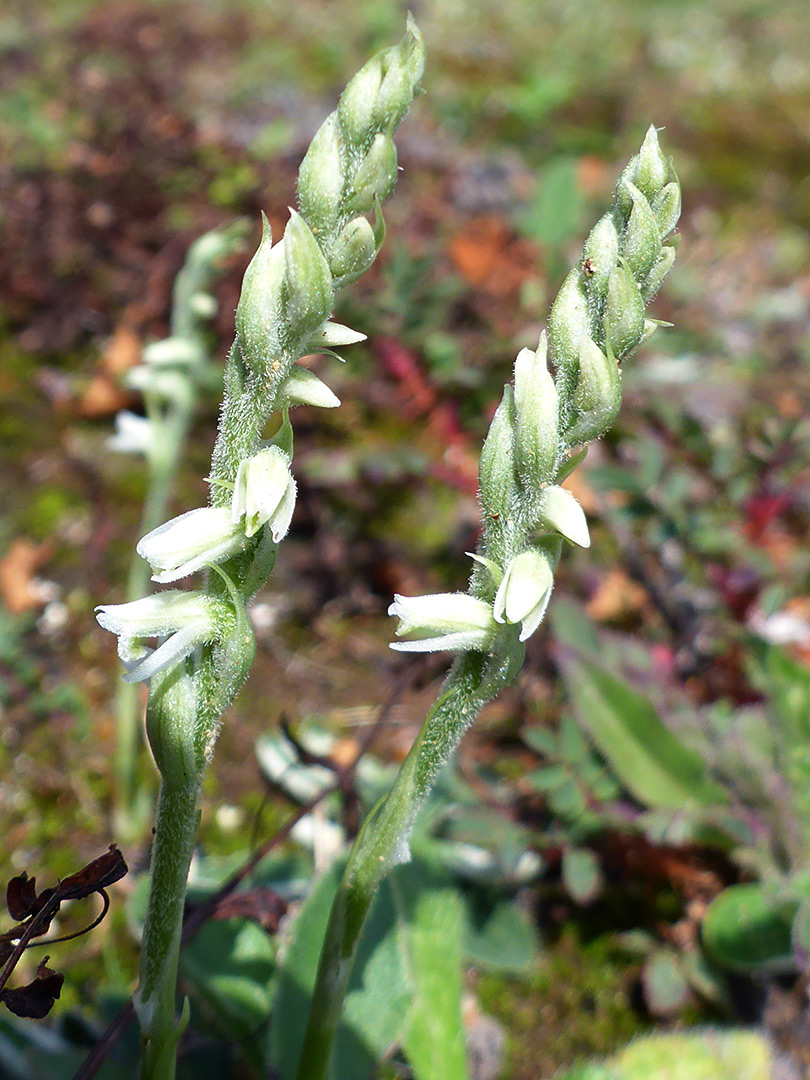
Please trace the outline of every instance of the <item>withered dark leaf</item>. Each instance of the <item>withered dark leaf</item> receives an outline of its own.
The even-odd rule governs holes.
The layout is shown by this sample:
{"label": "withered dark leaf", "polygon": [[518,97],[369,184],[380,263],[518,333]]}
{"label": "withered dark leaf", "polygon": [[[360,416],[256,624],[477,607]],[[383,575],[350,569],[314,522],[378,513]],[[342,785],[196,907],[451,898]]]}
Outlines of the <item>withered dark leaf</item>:
{"label": "withered dark leaf", "polygon": [[77,899],[89,896],[93,893],[105,888],[124,877],[128,871],[125,860],[115,845],[111,845],[107,852],[87,865],[80,871],[63,879],[58,886],[59,899]]}
{"label": "withered dark leaf", "polygon": [[47,1015],[60,995],[64,979],[63,975],[46,967],[49,957],[45,957],[38,967],[34,981],[23,987],[0,990],[0,1000],[15,1015],[22,1018],[41,1019]]}
{"label": "withered dark leaf", "polygon": [[229,895],[218,904],[213,918],[222,919],[234,917],[246,919],[257,923],[268,933],[272,934],[277,932],[280,920],[287,910],[288,904],[278,893],[267,887],[258,887],[254,889],[239,892]]}

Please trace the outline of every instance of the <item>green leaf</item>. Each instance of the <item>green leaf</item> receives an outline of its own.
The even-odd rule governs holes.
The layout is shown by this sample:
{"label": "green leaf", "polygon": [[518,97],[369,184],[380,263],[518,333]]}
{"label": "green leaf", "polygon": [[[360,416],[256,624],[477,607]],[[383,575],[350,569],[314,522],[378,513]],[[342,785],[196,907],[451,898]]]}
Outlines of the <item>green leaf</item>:
{"label": "green leaf", "polygon": [[567,657],[562,662],[563,675],[578,719],[620,780],[635,797],[649,807],[676,810],[722,805],[727,801],[726,793],[708,777],[705,764],[699,755],[685,746],[663,725],[651,703],[628,685],[589,660]]}
{"label": "green leaf", "polygon": [[268,1066],[268,1018],[271,1007],[271,982],[275,969],[274,949],[270,938],[257,924],[240,919],[225,919],[206,923],[197,936],[181,955],[181,974],[193,989],[192,998],[200,1002],[204,1016],[236,1048],[258,1076],[266,1075]]}
{"label": "green leaf", "polygon": [[595,900],[602,890],[603,878],[600,864],[594,853],[587,849],[568,847],[563,852],[561,869],[563,884],[572,898],[579,903],[588,904]]}
{"label": "green leaf", "polygon": [[[403,1032],[412,991],[397,933],[397,915],[390,878],[381,885],[362,934],[349,985],[332,1061],[332,1076],[337,1080],[368,1077],[376,1063],[397,1041]],[[300,912],[293,928],[293,936],[277,981],[278,988],[272,1015],[271,1061],[283,1080],[293,1080],[302,1044],[321,946],[329,913],[343,865],[333,867],[316,885]]]}
{"label": "green leaf", "polygon": [[468,894],[466,898],[466,960],[473,966],[513,973],[524,972],[536,959],[541,951],[538,933],[530,916],[519,907],[512,898],[501,898],[494,894],[477,890]]}
{"label": "green leaf", "polygon": [[436,885],[424,874],[403,872],[395,875],[392,882],[395,897],[404,921],[403,935],[413,995],[402,1046],[416,1080],[466,1080],[467,1072],[464,1029],[462,1015],[462,977],[461,972],[464,919],[463,903],[458,891],[446,885]]}
{"label": "green leaf", "polygon": [[734,971],[745,973],[765,971],[789,971],[793,966],[792,925],[797,912],[798,902],[788,900],[777,902],[772,895],[756,884],[730,886],[713,900],[707,910],[702,923],[702,936],[709,953],[719,962]]}

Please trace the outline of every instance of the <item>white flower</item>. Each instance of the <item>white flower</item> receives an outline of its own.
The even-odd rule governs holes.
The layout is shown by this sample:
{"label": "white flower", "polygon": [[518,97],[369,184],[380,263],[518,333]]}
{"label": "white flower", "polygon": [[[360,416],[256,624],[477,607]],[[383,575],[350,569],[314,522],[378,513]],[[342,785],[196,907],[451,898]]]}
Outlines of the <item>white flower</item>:
{"label": "white flower", "polygon": [[[123,681],[132,682],[147,680],[160,671],[180,661],[202,644],[217,636],[218,625],[226,611],[226,605],[221,601],[211,599],[200,593],[169,590],[128,603],[117,605],[102,605],[96,608],[96,616],[100,626],[119,636],[118,654],[128,670]],[[143,638],[165,638],[154,651],[143,644]]]}
{"label": "white flower", "polygon": [[156,572],[153,581],[164,583],[174,581],[201,569],[208,564],[221,562],[235,554],[245,545],[245,531],[232,521],[228,508],[204,507],[187,512],[154,529],[138,542],[137,551]]}
{"label": "white flower", "polygon": [[232,523],[237,524],[244,518],[244,534],[251,538],[264,524],[269,524],[274,542],[279,542],[288,531],[295,503],[296,485],[290,471],[288,456],[279,448],[272,446],[240,462],[236,477],[230,515]]}
{"label": "white flower", "polygon": [[522,623],[519,639],[524,642],[535,630],[544,616],[550,597],[553,584],[553,574],[547,558],[540,552],[530,549],[512,559],[498,588],[494,603],[494,618],[498,623]]}
{"label": "white flower", "polygon": [[568,540],[584,548],[590,547],[590,538],[586,519],[583,509],[571,492],[557,485],[550,485],[543,489],[540,500],[539,521],[558,532]]}
{"label": "white flower", "polygon": [[497,629],[491,606],[484,601],[462,593],[445,593],[411,597],[396,595],[388,610],[389,614],[398,617],[400,621],[396,631],[397,636],[415,634],[415,640],[391,643],[390,647],[395,650],[416,652],[439,651],[462,652],[470,650],[486,651]]}
{"label": "white flower", "polygon": [[153,447],[154,437],[152,422],[145,417],[137,415],[127,410],[122,410],[115,416],[115,433],[107,439],[107,446],[114,451],[124,453],[141,453],[148,456]]}

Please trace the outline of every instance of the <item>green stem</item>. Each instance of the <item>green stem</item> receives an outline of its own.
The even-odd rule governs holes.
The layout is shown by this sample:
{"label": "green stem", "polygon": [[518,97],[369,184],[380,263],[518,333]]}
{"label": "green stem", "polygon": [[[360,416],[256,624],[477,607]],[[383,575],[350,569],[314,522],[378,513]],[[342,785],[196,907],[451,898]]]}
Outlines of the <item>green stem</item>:
{"label": "green stem", "polygon": [[148,907],[143,935],[140,982],[135,1001],[141,1029],[142,1043],[141,1080],[174,1080],[177,1044],[186,1020],[175,1021],[175,1001],[178,963],[187,877],[195,843],[199,817],[197,802],[200,784],[198,776],[175,786],[163,779],[158,798]]}
{"label": "green stem", "polygon": [[417,816],[437,778],[481,708],[515,677],[522,663],[523,651],[514,634],[503,655],[489,658],[479,653],[467,653],[452,669],[445,688],[428,715],[388,795],[367,818],[354,842],[330,915],[322,949],[296,1080],[325,1080],[350,974],[363,927],[380,882],[395,865],[408,859],[408,840]]}

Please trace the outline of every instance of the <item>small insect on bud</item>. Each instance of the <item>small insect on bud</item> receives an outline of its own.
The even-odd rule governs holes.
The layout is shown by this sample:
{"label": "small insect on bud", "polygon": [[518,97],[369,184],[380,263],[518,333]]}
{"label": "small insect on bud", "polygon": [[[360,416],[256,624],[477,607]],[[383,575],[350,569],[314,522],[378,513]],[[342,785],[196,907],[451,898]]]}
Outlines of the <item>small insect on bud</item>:
{"label": "small insect on bud", "polygon": [[496,594],[493,611],[496,622],[514,624],[521,623],[520,641],[525,641],[536,630],[544,615],[549,601],[553,585],[553,573],[546,554],[534,549],[529,549],[516,556],[509,564]]}
{"label": "small insect on bud", "polygon": [[620,360],[639,343],[643,332],[644,318],[644,302],[640,291],[630,272],[619,263],[612,273],[609,282],[605,308],[604,321],[607,338],[616,357]]}
{"label": "small insect on bud", "polygon": [[341,144],[337,116],[334,112],[324,122],[316,133],[300,166],[298,181],[298,196],[301,213],[313,230],[319,231],[331,228],[338,217],[344,176],[341,158]]}
{"label": "small insect on bud", "polygon": [[491,604],[463,593],[446,593],[411,597],[396,595],[387,613],[400,619],[396,632],[397,636],[412,635],[412,640],[391,643],[390,648],[405,652],[449,651],[456,653],[470,651],[487,651],[497,631]]}
{"label": "small insect on bud", "polygon": [[302,216],[293,210],[284,235],[285,276],[289,292],[286,311],[290,332],[297,337],[313,332],[321,325],[331,312],[334,299],[331,274],[328,265],[310,228]]}
{"label": "small insect on bud", "polygon": [[589,294],[603,298],[606,292],[610,274],[617,263],[619,250],[619,240],[617,228],[612,213],[608,213],[601,218],[591,231],[584,245],[581,268]]}

